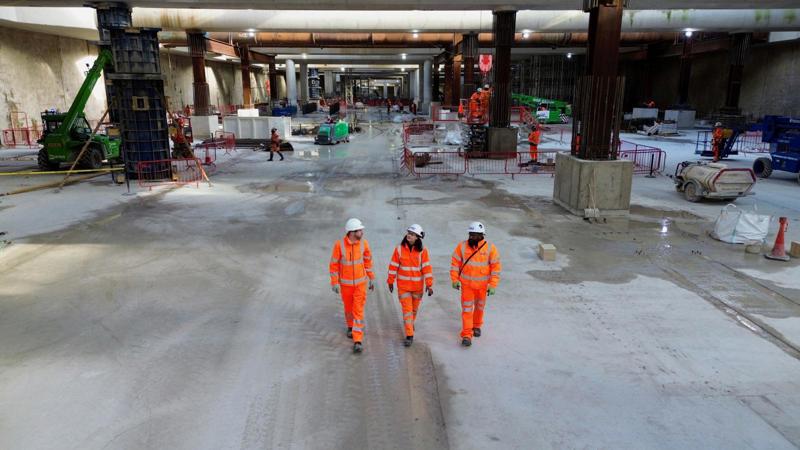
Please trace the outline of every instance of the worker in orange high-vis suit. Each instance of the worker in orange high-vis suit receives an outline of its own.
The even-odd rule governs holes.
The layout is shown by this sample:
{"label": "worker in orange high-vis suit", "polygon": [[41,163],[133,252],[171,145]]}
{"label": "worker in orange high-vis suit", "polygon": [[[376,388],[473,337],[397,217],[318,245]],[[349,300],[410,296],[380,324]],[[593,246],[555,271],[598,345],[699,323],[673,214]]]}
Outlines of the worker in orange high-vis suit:
{"label": "worker in orange high-vis suit", "polygon": [[363,348],[363,339],[365,327],[364,312],[367,294],[367,289],[374,290],[371,251],[367,240],[363,238],[364,226],[359,219],[351,218],[346,223],[346,235],[334,244],[329,268],[332,290],[336,293],[341,295],[347,327],[347,336],[354,340],[353,353],[360,353]]}
{"label": "worker in orange high-vis suit", "polygon": [[387,284],[390,292],[393,292],[396,279],[399,300],[402,308],[405,333],[404,346],[411,346],[414,338],[415,322],[424,291],[430,296],[433,294],[433,277],[427,248],[423,247],[422,240],[425,234],[421,226],[413,223],[407,230],[406,235],[400,244],[395,249],[389,264]]}
{"label": "worker in orange high-vis suit", "polygon": [[490,113],[490,106],[492,94],[492,90],[489,84],[486,84],[481,91],[480,98],[481,109],[483,113],[488,120],[488,116]]}
{"label": "worker in orange high-vis suit", "polygon": [[481,105],[480,101],[481,95],[481,90],[479,87],[478,90],[472,94],[469,100],[469,117],[470,121],[479,121],[482,116]]}
{"label": "worker in orange high-vis suit", "polygon": [[530,160],[529,164],[538,164],[538,146],[540,142],[541,136],[539,125],[537,123],[533,123],[531,131],[528,137],[529,144]]}
{"label": "worker in orange high-vis suit", "polygon": [[712,133],[712,141],[713,161],[717,162],[721,159],[720,157],[724,140],[724,131],[721,122],[717,122],[714,127]]}
{"label": "worker in orange high-vis suit", "polygon": [[473,336],[480,338],[487,295],[494,295],[500,279],[501,265],[498,251],[495,245],[485,240],[485,226],[479,222],[473,222],[468,227],[469,238],[456,246],[452,256],[450,275],[453,288],[461,291],[462,319],[462,329],[461,333],[462,345],[471,346]]}

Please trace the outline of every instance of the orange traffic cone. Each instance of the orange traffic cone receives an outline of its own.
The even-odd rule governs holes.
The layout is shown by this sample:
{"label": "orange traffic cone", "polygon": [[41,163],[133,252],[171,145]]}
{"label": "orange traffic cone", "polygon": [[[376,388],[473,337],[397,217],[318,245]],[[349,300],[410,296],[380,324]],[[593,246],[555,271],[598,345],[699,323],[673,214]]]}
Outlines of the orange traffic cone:
{"label": "orange traffic cone", "polygon": [[785,217],[780,217],[779,222],[779,228],[773,248],[769,254],[765,254],[765,257],[772,260],[789,261],[790,257],[786,253],[785,248],[784,235],[788,227],[788,219]]}

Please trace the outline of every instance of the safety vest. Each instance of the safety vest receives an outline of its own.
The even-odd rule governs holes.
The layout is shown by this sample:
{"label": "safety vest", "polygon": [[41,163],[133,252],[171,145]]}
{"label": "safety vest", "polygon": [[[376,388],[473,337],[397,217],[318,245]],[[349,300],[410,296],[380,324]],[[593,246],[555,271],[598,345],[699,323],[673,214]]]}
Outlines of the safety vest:
{"label": "safety vest", "polygon": [[374,278],[374,274],[372,270],[372,260],[371,251],[368,243],[365,238],[356,243],[351,243],[346,236],[334,245],[329,267],[330,269],[331,285],[354,286],[360,285]]}
{"label": "safety vest", "polygon": [[540,142],[540,131],[538,129],[531,131],[531,132],[528,137],[529,144],[532,146],[538,146]]}
{"label": "safety vest", "polygon": [[465,286],[475,288],[497,287],[500,278],[501,266],[499,255],[496,247],[491,243],[484,240],[474,249],[465,241],[461,242],[455,249],[452,256],[450,275],[453,282],[459,281]]}
{"label": "safety vest", "polygon": [[393,284],[397,280],[398,289],[415,292],[421,292],[425,286],[430,287],[433,285],[433,277],[427,248],[423,248],[421,252],[414,249],[410,249],[406,246],[400,243],[394,250],[391,261],[388,268],[388,275],[387,284]]}

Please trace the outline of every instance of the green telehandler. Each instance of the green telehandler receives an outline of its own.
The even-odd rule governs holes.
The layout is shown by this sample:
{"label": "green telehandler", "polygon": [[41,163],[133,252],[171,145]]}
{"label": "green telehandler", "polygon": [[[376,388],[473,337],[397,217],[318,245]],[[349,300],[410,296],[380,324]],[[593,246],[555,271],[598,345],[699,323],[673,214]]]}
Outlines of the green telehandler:
{"label": "green telehandler", "polygon": [[59,113],[46,111],[42,113],[43,135],[38,141],[42,146],[38,155],[38,167],[44,171],[58,170],[62,163],[73,163],[88,140],[88,146],[78,162],[79,167],[85,169],[101,169],[104,159],[113,162],[120,159],[121,139],[104,134],[94,134],[85,117],[84,110],[93,89],[103,71],[104,66],[112,60],[112,55],[110,51],[103,49],[88,73],[67,113]]}

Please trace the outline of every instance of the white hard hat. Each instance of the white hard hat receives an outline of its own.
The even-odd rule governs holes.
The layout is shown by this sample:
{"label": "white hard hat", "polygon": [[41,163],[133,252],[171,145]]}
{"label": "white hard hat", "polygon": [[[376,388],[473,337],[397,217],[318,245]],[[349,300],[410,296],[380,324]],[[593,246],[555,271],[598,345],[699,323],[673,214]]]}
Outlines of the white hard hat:
{"label": "white hard hat", "polygon": [[355,218],[350,218],[346,223],[346,231],[348,232],[361,230],[365,228],[363,224],[359,219]]}
{"label": "white hard hat", "polygon": [[485,89],[489,89],[490,87],[490,85],[489,84],[485,84],[484,87]]}
{"label": "white hard hat", "polygon": [[720,122],[716,122],[715,127],[721,127],[722,125],[722,123]]}
{"label": "white hard hat", "polygon": [[411,232],[422,238],[424,238],[425,233],[424,232],[422,227],[418,224],[411,224],[407,229],[408,232]]}
{"label": "white hard hat", "polygon": [[485,234],[485,228],[483,224],[479,222],[473,222],[469,225],[468,232],[471,233],[478,233]]}

